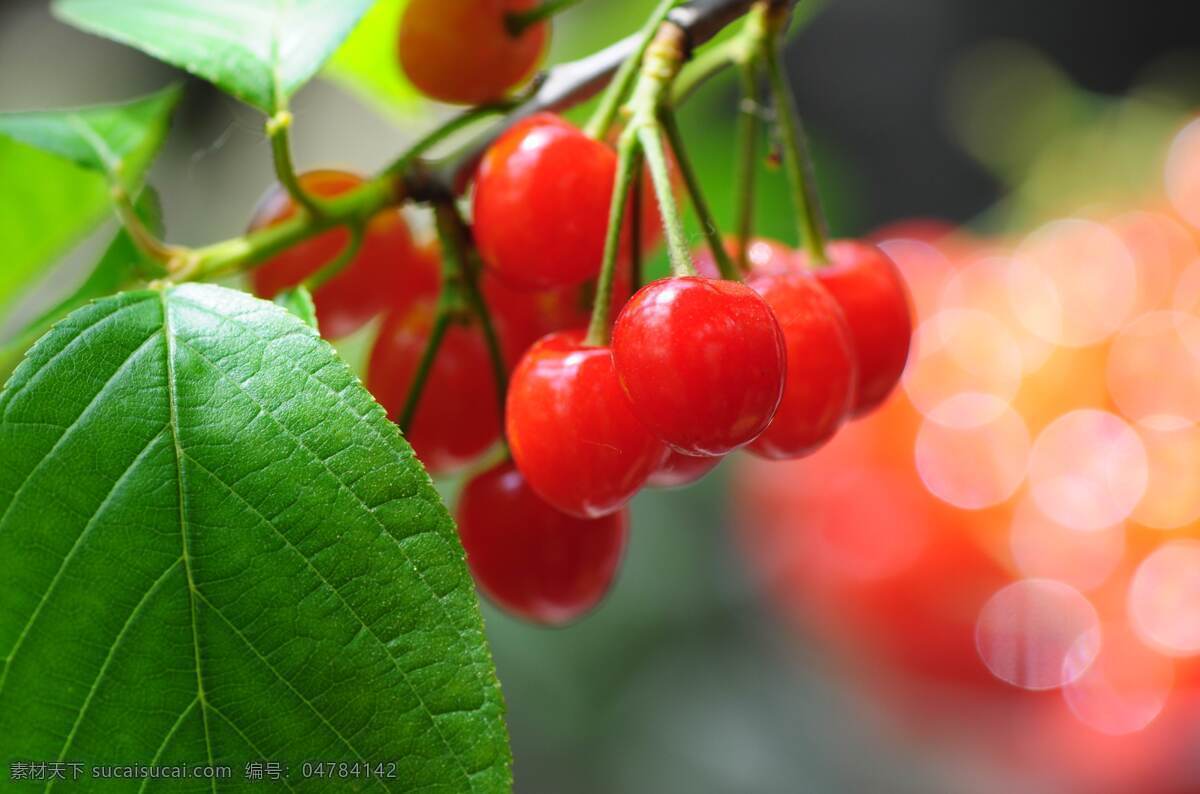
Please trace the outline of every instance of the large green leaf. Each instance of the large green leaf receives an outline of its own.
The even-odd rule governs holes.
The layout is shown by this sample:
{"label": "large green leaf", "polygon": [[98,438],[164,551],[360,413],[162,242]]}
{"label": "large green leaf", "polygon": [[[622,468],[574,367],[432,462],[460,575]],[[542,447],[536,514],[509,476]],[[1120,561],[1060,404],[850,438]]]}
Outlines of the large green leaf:
{"label": "large green leaf", "polygon": [[424,103],[422,96],[406,78],[399,66],[396,49],[397,33],[407,0],[378,0],[330,60],[324,73],[336,82],[348,88],[382,110],[392,114],[403,114],[403,121],[412,122],[412,112]]}
{"label": "large green leaf", "polygon": [[[230,765],[233,780],[161,783],[159,791],[252,789],[242,776],[246,761],[283,762],[295,790],[504,791],[511,785],[502,705],[474,593],[452,522],[408,445],[358,381],[314,331],[276,305],[213,285],[188,285],[108,297],[74,312],[34,346],[0,396],[0,762],[33,759],[117,763]],[[303,780],[304,761],[395,762],[395,779]],[[86,791],[138,791],[139,780],[88,780]]]}
{"label": "large green leaf", "polygon": [[128,102],[62,110],[0,113],[0,134],[70,161],[83,168],[106,174],[112,182],[120,184],[131,191],[137,187],[165,137],[171,114],[178,102],[181,93],[179,87],[173,85],[157,92]]}
{"label": "large green leaf", "polygon": [[287,99],[316,73],[367,9],[373,0],[116,0],[57,0],[53,7],[60,18],[84,30],[118,41],[208,80],[243,101],[270,114],[287,105]]}

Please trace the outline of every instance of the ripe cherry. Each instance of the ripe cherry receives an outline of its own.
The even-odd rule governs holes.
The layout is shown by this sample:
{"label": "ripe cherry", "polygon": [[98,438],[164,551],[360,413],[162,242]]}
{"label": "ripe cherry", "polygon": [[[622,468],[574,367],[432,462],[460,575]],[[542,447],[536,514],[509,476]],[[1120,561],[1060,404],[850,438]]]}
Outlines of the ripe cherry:
{"label": "ripe cherry", "polygon": [[647,485],[656,488],[678,488],[698,481],[719,464],[722,457],[704,457],[684,455],[672,449],[666,460],[648,479]]}
{"label": "ripe cherry", "polygon": [[638,421],[619,383],[609,347],[585,345],[583,330],[558,332],[541,339],[527,351],[512,374],[507,399],[507,434],[515,462],[538,495],[559,509],[578,517],[593,518],[614,512],[628,502],[662,462],[667,452],[663,444]]}
{"label": "ripe cherry", "polygon": [[[617,160],[615,151],[604,143],[592,139],[558,116],[542,112],[515,124],[495,141],[483,156],[476,176],[474,200],[474,232],[485,265],[511,286],[524,289],[541,289],[580,284],[600,274]],[[651,247],[657,242],[660,225],[651,186],[644,184],[642,207],[643,248]],[[628,236],[626,227],[621,250],[627,255]]]}
{"label": "ripe cherry", "polygon": [[767,428],[781,399],[786,369],[783,335],[766,301],[749,287],[736,282],[686,276],[662,279],[645,286],[630,299],[617,319],[613,332],[613,356],[620,379],[638,418],[675,450],[692,455],[720,456],[750,442]]}
{"label": "ripe cherry", "polygon": [[506,14],[535,8],[540,0],[410,0],[402,18],[398,41],[399,60],[407,78],[425,95],[441,101],[460,104],[479,104],[500,99],[512,89],[530,77],[545,53],[550,35],[546,22],[534,23],[515,37],[505,25]]}
{"label": "ripe cherry", "polygon": [[[796,266],[795,253],[792,249],[782,243],[763,238],[752,238],[747,246],[747,263],[751,272],[755,274],[778,273],[794,270]],[[721,278],[714,256],[706,245],[693,252],[694,264],[699,275],[711,278]],[[737,249],[737,239],[727,237],[724,241],[724,247],[729,255],[736,263]]]}
{"label": "ripe cherry", "polygon": [[840,308],[824,288],[808,273],[795,272],[784,275],[765,275],[753,277],[748,283],[770,306],[781,328],[787,352],[787,372],[782,401],[769,427],[749,445],[748,450],[764,458],[781,459],[799,457],[811,452],[830,439],[849,414],[855,395],[856,368],[850,331]]}
{"label": "ripe cherry", "polygon": [[[495,382],[484,336],[476,323],[452,323],[444,336],[407,435],[416,455],[432,474],[441,474],[455,470],[474,460],[498,440],[500,431]],[[394,421],[398,421],[434,322],[435,306],[433,299],[422,299],[387,314],[371,351],[366,385]]]}
{"label": "ripe cherry", "polygon": [[462,489],[456,512],[459,532],[473,576],[481,590],[496,604],[524,619],[545,625],[559,626],[572,622],[594,608],[610,589],[621,560],[630,521],[627,508],[598,518],[584,519],[561,512],[539,497],[513,463],[506,461],[472,478]]}
{"label": "ripe cherry", "polygon": [[[831,242],[827,247],[829,265],[812,268],[814,275],[841,307],[851,333],[858,372],[853,414],[859,417],[877,407],[898,383],[907,359],[912,331],[912,321],[906,289],[897,266],[884,252],[872,244],[851,240]],[[809,259],[801,253],[798,260],[803,264]]]}
{"label": "ripe cherry", "polygon": [[[339,338],[352,333],[386,308],[437,288],[437,269],[428,257],[418,254],[403,216],[398,210],[383,211],[369,222],[361,248],[353,259],[335,276],[315,290],[313,297],[322,334],[329,338]],[[299,284],[336,258],[349,242],[349,232],[339,227],[296,244],[253,270],[252,278],[255,294],[269,299],[281,291]],[[300,186],[318,197],[332,197],[358,187],[364,181],[354,174],[330,170],[317,170],[299,176]],[[260,202],[249,227],[251,231],[274,225],[294,215],[296,207],[287,191],[276,184]]]}

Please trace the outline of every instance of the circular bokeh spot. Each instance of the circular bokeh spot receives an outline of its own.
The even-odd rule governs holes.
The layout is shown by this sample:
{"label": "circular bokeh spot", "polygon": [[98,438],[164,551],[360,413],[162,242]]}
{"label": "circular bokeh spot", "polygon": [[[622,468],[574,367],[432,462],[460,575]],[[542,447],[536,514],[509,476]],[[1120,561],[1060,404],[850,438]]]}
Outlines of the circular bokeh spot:
{"label": "circular bokeh spot", "polygon": [[1038,436],[1031,451],[1028,476],[1033,497],[1042,512],[1057,523],[1079,530],[1097,530],[1117,524],[1127,519],[1146,491],[1148,475],[1148,464],[1145,450],[1139,437],[1127,423],[1111,413],[1093,409],[1081,409],[1064,414],[1049,424]]}
{"label": "circular bokeh spot", "polygon": [[1014,493],[1024,478],[1029,455],[1029,436],[1023,419],[1006,404],[991,395],[965,393],[951,398],[940,405],[922,423],[917,434],[914,453],[916,467],[922,482],[933,495],[953,506],[970,510],[981,509],[1001,503]]}
{"label": "circular bokeh spot", "polygon": [[[926,416],[933,416],[948,399],[967,392],[992,396],[995,413],[990,417],[978,417],[980,421],[997,417],[1017,392],[1022,379],[1022,353],[1011,333],[998,321],[986,313],[973,309],[948,309],[939,312],[919,326],[913,337],[913,349],[902,382],[906,393],[916,409]],[[944,424],[949,423],[949,418],[943,416],[934,418]]]}
{"label": "circular bokeh spot", "polygon": [[1148,556],[1137,568],[1129,589],[1128,608],[1131,621],[1138,634],[1150,644],[1166,653],[1177,656],[1191,656],[1200,653],[1200,576],[1200,541],[1186,540],[1167,543]]}
{"label": "circular bokeh spot", "polygon": [[[1105,624],[1103,628],[1103,645],[1091,661],[1086,658],[1089,650],[1084,642],[1068,656],[1064,678],[1070,681],[1062,689],[1063,697],[1071,711],[1082,723],[1099,732],[1110,735],[1123,735],[1142,730],[1161,713],[1174,683],[1174,665],[1172,661],[1144,645],[1126,625]],[[1082,664],[1082,673],[1077,673],[1076,668]]]}
{"label": "circular bokeh spot", "polygon": [[1066,219],[1048,223],[1025,238],[1014,254],[1008,277],[1009,300],[1016,315],[1029,331],[1049,342],[1070,347],[1084,347],[1101,341],[1119,329],[1136,304],[1138,283],[1134,263],[1129,251],[1119,237],[1103,225],[1088,220]]}
{"label": "circular bokeh spot", "polygon": [[1077,590],[1061,582],[1044,579],[1024,579],[1008,585],[997,592],[985,603],[976,622],[976,646],[981,659],[996,677],[1017,687],[1032,690],[1046,690],[1059,687],[1084,674],[1101,646],[1101,631],[1098,616],[1092,604]]}

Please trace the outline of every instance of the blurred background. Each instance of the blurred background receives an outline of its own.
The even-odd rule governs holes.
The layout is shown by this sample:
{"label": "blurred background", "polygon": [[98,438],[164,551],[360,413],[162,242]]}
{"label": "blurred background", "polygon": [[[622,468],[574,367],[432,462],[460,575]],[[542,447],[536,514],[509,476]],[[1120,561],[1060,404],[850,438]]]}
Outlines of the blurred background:
{"label": "blurred background", "polygon": [[[531,628],[485,606],[485,619],[508,704],[518,792],[1188,792],[1200,785],[1200,448],[1200,123],[1187,126],[1200,104],[1200,52],[1187,4],[1123,1],[813,0],[798,18],[787,60],[816,149],[820,182],[835,233],[879,239],[907,277],[920,324],[904,385],[879,413],[847,428],[826,451],[793,465],[730,459],[696,487],[639,496],[625,566],[611,598],[580,624],[558,632]],[[153,182],[162,193],[168,239],[192,245],[240,233],[273,174],[261,116],[191,79]],[[297,166],[378,169],[449,111],[422,101],[398,79],[386,36],[342,56],[294,101]],[[63,106],[127,98],[179,78],[156,61],[54,22],[44,1],[7,0],[0,5],[0,110]],[[725,75],[706,85],[681,114],[685,136],[719,219],[730,220],[735,80]],[[551,62],[578,57],[633,31],[652,0],[587,0],[555,21]],[[0,340],[72,286],[113,230],[110,226],[72,247],[49,282],[0,311]],[[758,188],[758,232],[795,245],[794,223],[781,174],[766,174]],[[348,360],[361,366],[371,330],[340,344]],[[381,0],[376,17],[398,14],[396,0]],[[0,174],[5,191],[15,191],[19,174]]]}

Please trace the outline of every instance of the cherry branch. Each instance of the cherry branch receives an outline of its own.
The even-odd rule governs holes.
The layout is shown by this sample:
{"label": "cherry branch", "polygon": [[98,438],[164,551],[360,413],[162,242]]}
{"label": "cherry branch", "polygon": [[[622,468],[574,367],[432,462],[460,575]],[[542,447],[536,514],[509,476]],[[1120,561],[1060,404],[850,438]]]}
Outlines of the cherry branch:
{"label": "cherry branch", "polygon": [[[450,155],[435,161],[409,154],[355,191],[322,204],[320,215],[301,213],[280,224],[201,248],[181,251],[173,258],[169,268],[175,280],[208,277],[259,263],[277,252],[330,228],[368,220],[379,211],[406,201],[434,203],[454,199],[463,192],[483,152],[506,128],[538,112],[566,110],[591,98],[608,84],[623,62],[640,49],[642,37],[637,32],[589,56],[550,68],[515,105],[468,110],[444,125],[457,131],[485,115],[499,110],[503,120],[478,133]],[[671,10],[667,20],[683,32],[688,50],[701,46],[734,21],[745,15],[758,0],[694,0]],[[438,129],[422,142],[427,145],[444,137]],[[789,8],[799,0],[777,0]]]}

